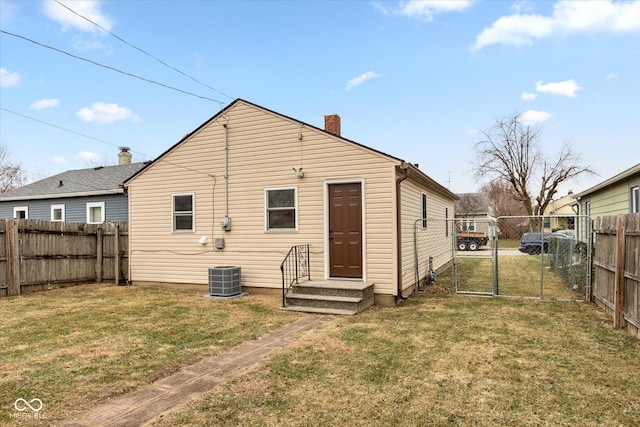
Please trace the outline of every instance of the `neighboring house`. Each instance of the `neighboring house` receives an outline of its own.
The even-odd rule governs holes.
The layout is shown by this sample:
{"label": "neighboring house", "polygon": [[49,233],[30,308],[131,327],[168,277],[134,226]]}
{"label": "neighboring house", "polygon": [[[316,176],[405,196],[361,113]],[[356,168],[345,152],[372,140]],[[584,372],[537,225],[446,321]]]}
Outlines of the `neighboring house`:
{"label": "neighboring house", "polygon": [[455,217],[457,226],[460,231],[480,232],[487,233],[489,225],[489,219],[492,219],[489,207],[489,200],[487,194],[482,192],[476,193],[466,193],[458,194],[459,199],[455,203]]}
{"label": "neighboring house", "polygon": [[[243,100],[237,99],[185,137],[125,183],[129,199],[130,279],[133,284],[198,289],[206,293],[209,267],[240,266],[242,286],[245,291],[279,293],[282,286],[280,264],[293,245],[310,244],[311,280],[340,279],[374,283],[375,304],[392,305],[413,291],[417,277],[426,276],[426,265],[417,266],[415,248],[433,253],[435,269],[446,267],[451,261],[451,240],[443,224],[420,224],[420,218],[444,218],[453,211],[456,195],[424,174],[414,165],[340,136],[340,116],[326,115],[324,130]],[[427,248],[415,242],[415,226],[429,236]]]}
{"label": "neighboring house", "polygon": [[101,223],[105,221],[128,221],[128,201],[121,184],[144,167],[145,163],[130,163],[131,155],[126,147],[122,147],[119,156],[119,166],[101,166],[85,169],[67,171],[4,193],[0,195],[0,218],[33,219],[68,222]]}
{"label": "neighboring house", "polygon": [[549,216],[545,218],[545,230],[550,232],[560,230],[575,230],[576,216],[577,215],[576,200],[575,196],[572,190],[569,190],[568,194],[553,201],[548,205],[544,215]]}
{"label": "neighboring house", "polygon": [[630,168],[582,192],[578,193],[575,197],[579,206],[579,214],[589,216],[594,219],[601,216],[605,216],[640,212],[640,162]]}

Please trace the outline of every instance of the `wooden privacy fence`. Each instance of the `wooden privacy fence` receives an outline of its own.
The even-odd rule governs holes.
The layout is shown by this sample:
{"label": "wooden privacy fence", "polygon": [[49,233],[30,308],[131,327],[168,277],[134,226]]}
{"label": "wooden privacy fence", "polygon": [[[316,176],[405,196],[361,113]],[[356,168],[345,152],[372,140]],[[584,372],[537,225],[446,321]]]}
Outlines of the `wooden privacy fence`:
{"label": "wooden privacy fence", "polygon": [[602,307],[613,317],[614,327],[619,328],[625,328],[634,335],[640,338],[640,212],[632,214],[597,218],[594,223],[595,239],[593,297],[596,303]]}
{"label": "wooden privacy fence", "polygon": [[110,281],[120,284],[127,281],[128,267],[128,223],[114,223],[92,224],[56,222],[33,220],[16,220],[6,219],[0,222],[0,297],[15,295],[49,289],[54,286],[64,286],[76,284]]}

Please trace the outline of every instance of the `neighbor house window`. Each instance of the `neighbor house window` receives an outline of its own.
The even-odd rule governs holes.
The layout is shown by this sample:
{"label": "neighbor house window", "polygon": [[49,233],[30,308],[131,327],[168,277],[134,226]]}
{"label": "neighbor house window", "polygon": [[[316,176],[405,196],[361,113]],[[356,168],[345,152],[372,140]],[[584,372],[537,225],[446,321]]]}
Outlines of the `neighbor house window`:
{"label": "neighbor house window", "polygon": [[422,192],[421,197],[421,203],[422,223],[422,228],[425,229],[427,228],[427,194]]}
{"label": "neighbor house window", "polygon": [[640,185],[636,185],[636,186],[630,188],[630,213],[640,213]]}
{"label": "neighbor house window", "polygon": [[105,222],[105,202],[92,202],[86,204],[87,216],[87,223],[93,224],[97,224]]}
{"label": "neighbor house window", "polygon": [[460,225],[461,231],[465,231],[474,232],[476,231],[476,223],[475,219],[462,219],[464,220],[460,220]]}
{"label": "neighbor house window", "polygon": [[178,194],[172,196],[173,231],[188,231],[190,232],[195,231],[194,210],[194,194]]}
{"label": "neighbor house window", "polygon": [[14,219],[28,219],[28,208],[29,207],[26,206],[22,207],[14,207]]}
{"label": "neighbor house window", "polygon": [[585,204],[585,216],[590,217],[591,215],[591,205],[590,201],[586,201]]}
{"label": "neighbor house window", "polygon": [[52,205],[51,208],[51,221],[60,222],[64,222],[65,220],[65,206],[64,204],[60,204],[58,205]]}
{"label": "neighbor house window", "polygon": [[295,231],[297,228],[297,196],[296,188],[283,188],[279,189],[265,189],[265,209],[266,215],[265,222],[266,230],[280,230]]}

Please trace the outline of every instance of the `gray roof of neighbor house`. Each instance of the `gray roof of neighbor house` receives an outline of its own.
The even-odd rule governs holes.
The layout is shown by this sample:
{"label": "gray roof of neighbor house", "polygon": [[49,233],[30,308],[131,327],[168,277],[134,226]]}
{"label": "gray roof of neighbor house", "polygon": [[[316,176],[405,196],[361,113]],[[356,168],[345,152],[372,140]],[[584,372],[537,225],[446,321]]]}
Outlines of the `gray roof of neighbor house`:
{"label": "gray roof of neighbor house", "polygon": [[67,171],[1,194],[0,201],[46,199],[53,198],[86,196],[123,193],[122,183],[145,166],[145,162],[111,166],[100,166],[91,168]]}
{"label": "gray roof of neighbor house", "polygon": [[579,199],[587,195],[607,187],[607,186],[611,185],[640,173],[640,162],[626,170],[590,188],[575,195],[575,198]]}

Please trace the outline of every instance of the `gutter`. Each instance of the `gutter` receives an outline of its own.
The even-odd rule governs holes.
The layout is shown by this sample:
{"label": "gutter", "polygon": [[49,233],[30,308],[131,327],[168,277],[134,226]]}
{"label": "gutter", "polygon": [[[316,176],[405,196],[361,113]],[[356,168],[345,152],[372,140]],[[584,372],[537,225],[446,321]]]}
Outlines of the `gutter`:
{"label": "gutter", "polygon": [[399,167],[404,170],[403,176],[399,177],[396,181],[396,215],[397,239],[396,243],[397,253],[397,296],[403,301],[409,298],[402,295],[402,231],[401,218],[402,220],[401,211],[401,183],[409,177],[409,164],[404,162]]}
{"label": "gutter", "polygon": [[124,192],[123,188],[117,188],[119,189],[114,189],[91,191],[82,192],[66,193],[53,193],[44,195],[22,196],[18,196],[0,197],[0,202],[11,201],[22,201],[39,200],[50,199],[69,198],[91,196],[97,196],[119,194],[123,194]]}

